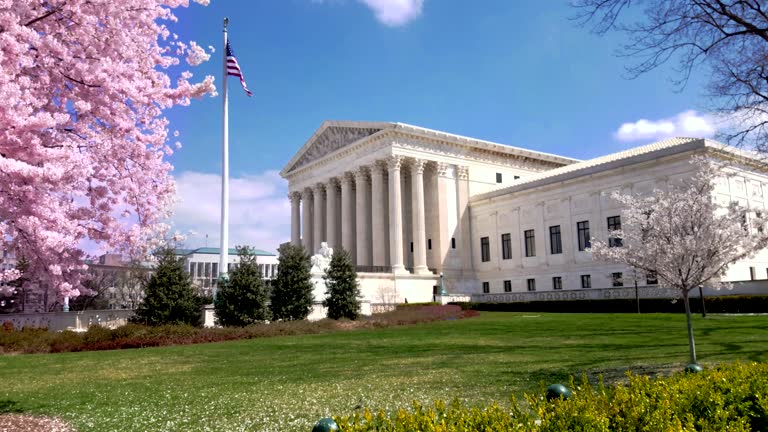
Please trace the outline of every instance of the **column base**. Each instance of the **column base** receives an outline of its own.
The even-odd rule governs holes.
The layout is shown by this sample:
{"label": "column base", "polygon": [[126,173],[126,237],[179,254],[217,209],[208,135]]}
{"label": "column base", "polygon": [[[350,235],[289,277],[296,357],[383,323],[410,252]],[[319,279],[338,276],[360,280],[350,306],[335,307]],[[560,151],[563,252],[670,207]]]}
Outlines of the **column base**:
{"label": "column base", "polygon": [[393,265],[392,268],[392,273],[396,275],[405,275],[410,274],[405,268],[403,265]]}
{"label": "column base", "polygon": [[419,275],[432,274],[430,270],[429,270],[427,266],[418,266],[414,268],[413,274]]}

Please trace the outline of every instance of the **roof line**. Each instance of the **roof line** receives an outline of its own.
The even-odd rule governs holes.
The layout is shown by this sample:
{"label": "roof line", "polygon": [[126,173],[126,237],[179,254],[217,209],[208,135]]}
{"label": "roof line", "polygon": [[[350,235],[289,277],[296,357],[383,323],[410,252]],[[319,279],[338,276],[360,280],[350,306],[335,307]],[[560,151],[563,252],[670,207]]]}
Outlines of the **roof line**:
{"label": "roof line", "polygon": [[662,156],[669,156],[707,147],[734,154],[741,157],[753,158],[745,152],[730,148],[719,142],[706,139],[678,137],[669,139],[611,154],[602,156],[571,165],[544,172],[534,176],[522,179],[515,184],[509,186],[470,197],[470,202],[477,202],[556,183],[625,166],[652,160]]}

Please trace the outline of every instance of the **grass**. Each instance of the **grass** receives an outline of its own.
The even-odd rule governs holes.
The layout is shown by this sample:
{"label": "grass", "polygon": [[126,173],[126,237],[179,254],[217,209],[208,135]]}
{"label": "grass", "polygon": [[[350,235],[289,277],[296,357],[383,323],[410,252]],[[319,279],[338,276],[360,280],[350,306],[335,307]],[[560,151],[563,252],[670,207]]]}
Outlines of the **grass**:
{"label": "grass", "polygon": [[[569,374],[605,374],[610,380],[621,376],[626,369],[645,371],[681,369],[688,358],[684,315],[482,313],[481,317],[396,328],[182,346],[118,351],[0,356],[0,410],[61,416],[81,431],[211,431],[310,430],[316,419],[333,414],[348,414],[361,399],[365,407],[389,410],[409,405],[415,399],[423,402],[456,397],[470,404],[484,404],[494,400],[507,400],[511,394],[538,390],[539,384],[565,380]],[[768,316],[713,316],[695,319],[694,326],[700,362],[707,364],[735,360],[768,362]]]}

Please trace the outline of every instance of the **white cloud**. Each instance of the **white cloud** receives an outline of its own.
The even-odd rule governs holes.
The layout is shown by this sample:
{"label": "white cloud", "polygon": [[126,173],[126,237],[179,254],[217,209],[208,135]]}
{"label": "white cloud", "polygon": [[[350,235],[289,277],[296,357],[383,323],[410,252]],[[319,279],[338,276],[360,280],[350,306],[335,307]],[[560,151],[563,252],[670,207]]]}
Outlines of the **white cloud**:
{"label": "white cloud", "polygon": [[423,6],[423,0],[360,0],[373,10],[377,19],[384,24],[390,26],[401,26],[415,19],[421,15]]}
{"label": "white cloud", "polygon": [[[374,13],[377,20],[388,26],[395,27],[404,25],[419,17],[422,12],[424,0],[357,0],[370,8]],[[324,3],[332,0],[312,0],[316,3]]]}
{"label": "white cloud", "polygon": [[[246,175],[230,178],[229,235],[230,248],[239,245],[247,245],[274,253],[280,244],[290,239],[290,203],[287,197],[287,184],[279,175],[277,171],[267,171],[257,175]],[[178,203],[173,217],[174,229],[187,234],[186,247],[203,247],[206,243],[210,247],[219,247],[220,225],[221,175],[215,174],[187,171],[176,176]]]}
{"label": "white cloud", "polygon": [[713,136],[722,124],[715,116],[697,113],[696,111],[690,110],[678,114],[673,117],[656,120],[641,119],[637,121],[622,124],[613,136],[620,141],[638,141],[655,140],[673,137],[688,137],[703,138]]}

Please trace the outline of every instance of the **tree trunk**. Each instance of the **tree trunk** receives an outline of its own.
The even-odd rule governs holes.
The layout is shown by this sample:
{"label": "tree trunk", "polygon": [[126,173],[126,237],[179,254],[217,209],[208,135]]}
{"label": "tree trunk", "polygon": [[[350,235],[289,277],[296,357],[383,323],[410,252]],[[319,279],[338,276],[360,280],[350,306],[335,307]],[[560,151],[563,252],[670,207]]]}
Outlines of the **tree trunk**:
{"label": "tree trunk", "polygon": [[690,359],[690,363],[693,364],[697,363],[695,346],[690,306],[689,301],[689,291],[684,289],[683,294],[683,298],[685,307],[687,323],[688,337],[689,341]]}

